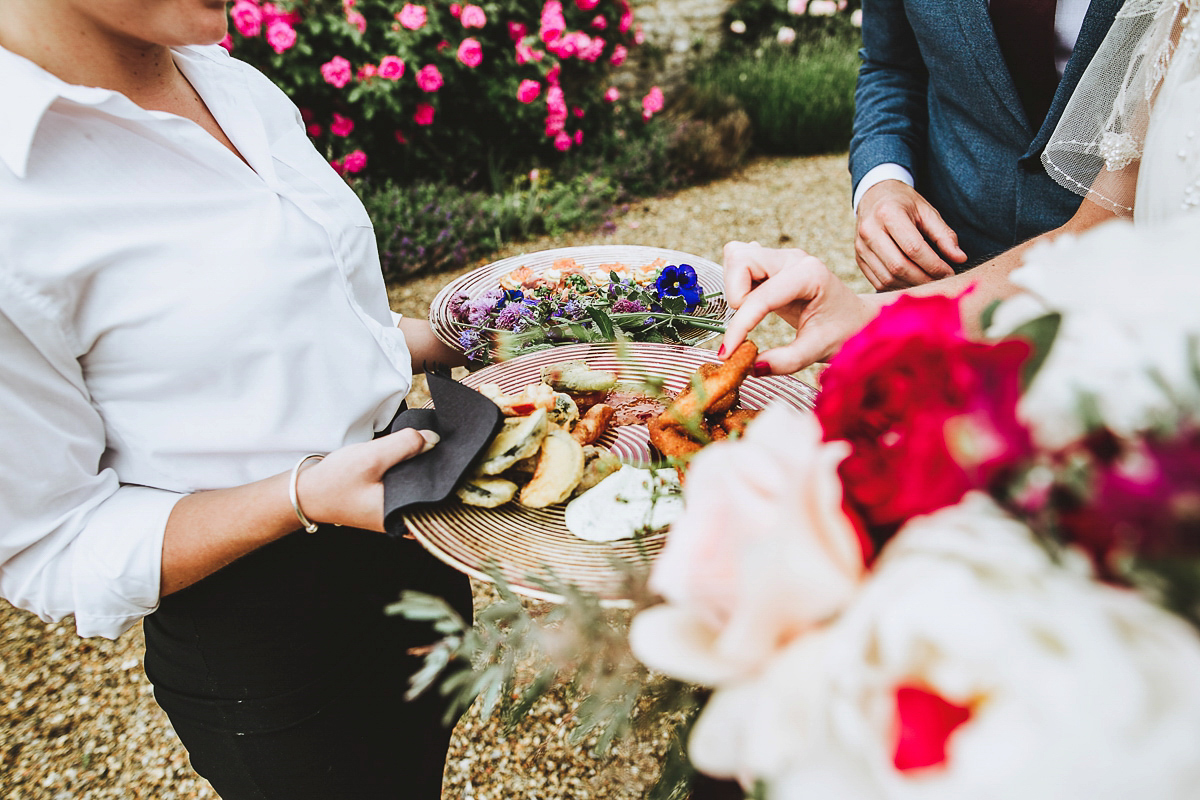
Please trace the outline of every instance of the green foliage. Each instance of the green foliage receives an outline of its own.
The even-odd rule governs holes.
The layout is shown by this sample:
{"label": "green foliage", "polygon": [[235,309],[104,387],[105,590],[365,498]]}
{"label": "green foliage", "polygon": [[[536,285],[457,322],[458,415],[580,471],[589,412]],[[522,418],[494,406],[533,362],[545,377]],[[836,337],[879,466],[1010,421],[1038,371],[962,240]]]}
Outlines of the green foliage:
{"label": "green foliage", "polygon": [[[458,180],[523,171],[537,160],[557,164],[565,150],[595,151],[595,143],[625,121],[641,124],[640,98],[603,99],[613,62],[635,46],[631,12],[624,0],[603,0],[586,12],[574,2],[561,3],[566,31],[547,42],[539,38],[543,0],[481,0],[471,9],[482,10],[486,23],[467,28],[450,3],[413,2],[426,10],[425,22],[415,30],[402,25],[396,15],[407,4],[402,0],[293,0],[272,5],[254,0],[239,0],[233,7],[232,53],[262,70],[301,107],[317,147],[335,164],[356,173],[344,156],[360,150],[366,154],[365,174],[413,179],[449,177]],[[422,89],[415,76],[424,68],[436,68],[444,83],[435,90]],[[271,45],[271,25],[286,25],[295,32],[293,45],[281,48],[277,35]],[[477,42],[483,59],[473,67],[459,55],[461,45]],[[517,100],[522,81],[537,82],[538,94],[530,103]],[[353,130],[343,136],[330,130],[336,114],[353,122]],[[529,58],[519,57],[511,25],[524,25],[525,35],[519,39]],[[387,58],[403,61],[403,75],[379,71]],[[550,93],[559,91],[557,121],[551,123]],[[245,21],[260,13],[264,21],[256,28]],[[575,46],[583,41],[596,45],[583,53]],[[289,13],[279,19],[276,6]]]}
{"label": "green foliage", "polygon": [[793,49],[769,43],[752,52],[732,53],[701,67],[692,78],[698,87],[736,97],[749,114],[753,125],[755,146],[760,152],[788,155],[803,155],[842,151],[848,147],[853,120],[854,90],[859,62],[854,45],[841,38],[830,37],[803,43]]}

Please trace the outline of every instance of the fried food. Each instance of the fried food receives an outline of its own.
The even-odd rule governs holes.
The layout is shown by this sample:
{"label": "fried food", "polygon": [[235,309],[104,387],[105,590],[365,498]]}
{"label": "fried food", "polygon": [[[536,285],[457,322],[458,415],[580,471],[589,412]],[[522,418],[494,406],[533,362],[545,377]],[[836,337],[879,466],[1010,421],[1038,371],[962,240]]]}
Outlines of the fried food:
{"label": "fried food", "polygon": [[651,420],[647,424],[650,442],[663,456],[675,458],[685,458],[700,450],[704,445],[692,438],[687,430],[669,420],[665,413]]}
{"label": "fried food", "polygon": [[581,359],[548,366],[542,369],[542,380],[555,390],[575,394],[590,394],[596,392],[608,392],[616,383],[617,377],[615,373],[593,370]]}
{"label": "fried food", "polygon": [[[649,441],[664,456],[684,459],[701,449],[708,442],[725,438],[735,429],[740,430],[747,420],[738,412],[731,411],[738,399],[740,386],[749,374],[757,357],[757,347],[751,342],[747,341],[738,347],[727,362],[703,365],[693,376],[692,381],[663,413],[648,423]],[[732,417],[734,421],[727,427],[724,420]]]}
{"label": "fried food", "polygon": [[597,441],[605,432],[616,411],[611,405],[601,403],[592,406],[579,420],[571,431],[571,435],[582,445],[590,445]]}
{"label": "fried food", "polygon": [[556,427],[551,427],[545,436],[536,470],[532,479],[520,492],[517,500],[523,505],[530,508],[542,508],[566,500],[582,478],[584,467],[584,455],[582,447],[571,435]]}
{"label": "fried food", "polygon": [[467,505],[488,508],[494,508],[510,502],[516,494],[519,488],[517,484],[509,480],[498,478],[473,478],[466,481],[456,489],[456,495]]}
{"label": "fried food", "polygon": [[720,365],[707,376],[700,376],[700,380],[693,383],[691,392],[684,391],[664,413],[669,422],[685,427],[692,424],[737,389],[750,373],[758,353],[756,344],[745,340],[733,353],[727,361]]}
{"label": "fried food", "polygon": [[744,431],[749,422],[757,416],[760,411],[756,409],[745,409],[727,412],[717,423],[722,430],[729,436],[740,436]]}
{"label": "fried food", "polygon": [[541,446],[549,425],[546,410],[538,409],[531,416],[507,418],[502,428],[492,441],[483,457],[479,472],[484,475],[498,475],[511,467],[519,461],[535,454]]}

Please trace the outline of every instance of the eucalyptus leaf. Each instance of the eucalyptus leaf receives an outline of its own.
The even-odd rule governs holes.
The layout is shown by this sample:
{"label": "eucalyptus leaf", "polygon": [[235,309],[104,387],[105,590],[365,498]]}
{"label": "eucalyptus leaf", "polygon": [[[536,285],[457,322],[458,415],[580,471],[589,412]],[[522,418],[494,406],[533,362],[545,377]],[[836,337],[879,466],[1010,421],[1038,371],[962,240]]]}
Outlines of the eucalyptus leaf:
{"label": "eucalyptus leaf", "polygon": [[1022,390],[1027,390],[1048,356],[1062,321],[1062,315],[1057,312],[1052,312],[1023,324],[1013,331],[1006,339],[1018,339],[1027,341],[1032,345],[1033,351],[1028,359],[1022,367],[1021,378]]}

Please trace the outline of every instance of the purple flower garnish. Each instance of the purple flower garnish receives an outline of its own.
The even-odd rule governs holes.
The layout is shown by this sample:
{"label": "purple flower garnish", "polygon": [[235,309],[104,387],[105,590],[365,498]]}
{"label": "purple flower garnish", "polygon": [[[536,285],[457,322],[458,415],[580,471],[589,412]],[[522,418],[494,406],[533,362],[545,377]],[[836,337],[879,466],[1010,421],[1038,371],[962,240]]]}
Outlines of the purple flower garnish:
{"label": "purple flower garnish", "polygon": [[484,340],[482,332],[473,329],[464,331],[460,334],[459,343],[468,359],[473,361],[482,359]]}
{"label": "purple flower garnish", "polygon": [[461,321],[466,321],[466,316],[465,307],[470,296],[464,292],[460,292],[450,299],[447,306],[447,310],[452,318]]}
{"label": "purple flower garnish", "polygon": [[530,316],[530,312],[527,306],[518,303],[506,305],[497,316],[495,322],[495,327],[505,330],[516,331],[519,324]]}
{"label": "purple flower garnish", "polygon": [[685,301],[685,310],[689,312],[698,307],[703,296],[703,290],[699,283],[695,270],[691,265],[681,264],[677,266],[671,265],[664,267],[656,282],[657,295],[661,300],[670,297],[682,297]]}
{"label": "purple flower garnish", "polygon": [[626,298],[620,298],[614,302],[611,308],[613,313],[638,313],[647,311],[645,306],[637,301]]}

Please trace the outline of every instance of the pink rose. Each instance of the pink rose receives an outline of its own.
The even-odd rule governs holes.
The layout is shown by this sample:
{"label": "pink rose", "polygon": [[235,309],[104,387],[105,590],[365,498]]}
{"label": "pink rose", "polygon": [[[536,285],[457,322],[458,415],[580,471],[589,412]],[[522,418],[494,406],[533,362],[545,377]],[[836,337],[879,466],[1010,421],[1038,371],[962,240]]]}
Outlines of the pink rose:
{"label": "pink rose", "polygon": [[410,30],[418,30],[426,24],[427,18],[427,11],[425,6],[420,6],[407,3],[395,17],[403,27]]}
{"label": "pink rose", "polygon": [[539,96],[541,90],[541,86],[539,82],[527,79],[521,82],[517,90],[516,96],[519,102],[526,104],[530,103]]}
{"label": "pink rose", "polygon": [[510,38],[514,44],[518,42],[526,36],[528,32],[528,28],[524,23],[516,22],[508,22],[507,27],[508,33]]}
{"label": "pink rose", "polygon": [[602,54],[607,44],[605,40],[599,37],[593,37],[586,47],[581,48],[578,54],[579,58],[584,61],[590,63],[596,62]]}
{"label": "pink rose", "polygon": [[224,48],[231,53],[234,47],[233,40],[231,34],[227,33],[223,39],[219,43],[220,46]]}
{"label": "pink rose", "polygon": [[378,74],[378,68],[373,64],[365,64],[357,70],[356,78],[360,81],[366,81]]}
{"label": "pink rose", "polygon": [[549,44],[559,38],[566,31],[566,23],[560,0],[547,0],[543,8],[540,20],[539,37],[544,43]]}
{"label": "pink rose", "polygon": [[277,54],[281,54],[292,47],[297,39],[297,32],[292,26],[282,19],[275,19],[267,26],[266,39],[268,43]]}
{"label": "pink rose", "polygon": [[565,118],[568,110],[565,101],[565,96],[561,87],[557,85],[553,85],[548,89],[546,102],[548,110],[552,113],[556,114],[560,114]]}
{"label": "pink rose", "polygon": [[546,79],[548,84],[557,85],[561,74],[561,66],[556,64],[547,72]]}
{"label": "pink rose", "polygon": [[309,136],[313,138],[318,138],[322,135],[323,129],[321,125],[315,123],[311,123],[307,125],[306,131]]}
{"label": "pink rose", "polygon": [[475,68],[479,66],[483,59],[483,53],[481,44],[474,38],[467,38],[462,41],[457,51],[457,58],[461,63],[470,68]]}
{"label": "pink rose", "polygon": [[246,37],[255,37],[260,34],[263,22],[263,16],[261,8],[249,0],[238,0],[231,9],[230,15],[237,32]]}
{"label": "pink rose", "polygon": [[432,124],[434,120],[434,116],[435,112],[433,106],[425,102],[419,102],[413,118],[416,123],[421,126],[427,126]]}
{"label": "pink rose", "polygon": [[642,100],[643,116],[644,120],[648,120],[656,113],[662,110],[664,106],[664,99],[662,91],[659,87],[653,86]]}
{"label": "pink rose", "polygon": [[479,5],[469,5],[463,7],[460,17],[460,21],[464,28],[482,28],[486,25],[487,19],[484,11]]}
{"label": "pink rose", "polygon": [[450,5],[449,9],[452,16],[456,18],[460,18],[462,7],[459,3],[455,2]]}
{"label": "pink rose", "polygon": [[442,75],[435,65],[427,65],[420,70],[416,76],[416,81],[419,88],[426,92],[435,92],[439,90],[444,82]]}
{"label": "pink rose", "polygon": [[571,137],[564,131],[559,131],[555,137],[554,141],[554,145],[557,150],[561,152],[565,152],[569,150],[572,143]]}
{"label": "pink rose", "polygon": [[603,99],[607,102],[614,103],[619,99],[620,93],[616,86],[610,86],[603,95]]}
{"label": "pink rose", "polygon": [[614,49],[611,55],[610,62],[613,66],[620,66],[626,60],[628,52],[626,47],[622,45],[617,45]]}
{"label": "pink rose", "polygon": [[408,140],[402,130],[396,130],[394,133],[394,137],[397,143],[401,145],[405,145],[408,144]]}
{"label": "pink rose", "polygon": [[405,62],[397,56],[391,55],[382,58],[379,65],[378,72],[379,76],[388,80],[398,80],[403,76],[405,69]]}
{"label": "pink rose", "polygon": [[591,27],[596,30],[605,30],[608,25],[607,19],[602,15],[597,15],[590,24]]}
{"label": "pink rose", "polygon": [[353,73],[350,61],[340,56],[336,56],[321,66],[320,71],[325,81],[337,88],[342,88],[351,80]]}
{"label": "pink rose", "polygon": [[515,46],[516,52],[515,59],[517,64],[520,65],[529,62],[533,62],[540,61],[545,55],[540,51],[534,51],[531,46],[523,41],[519,41]]}
{"label": "pink rose", "polygon": [[635,44],[639,46],[643,44],[645,39],[643,30],[641,26],[639,26],[635,29],[633,40]]}
{"label": "pink rose", "polygon": [[284,21],[293,26],[297,24],[301,21],[301,15],[295,11],[285,12],[272,3],[268,2],[264,2],[261,6],[264,24],[268,25],[274,20],[279,19]]}
{"label": "pink rose", "polygon": [[670,536],[652,570],[649,586],[667,601],[636,616],[629,636],[636,656],[650,668],[700,685],[714,685],[759,671],[795,640],[836,616],[852,599],[865,575],[867,544],[843,509],[842,486],[837,467],[850,451],[845,442],[822,443],[820,426],[813,416],[777,405],[760,414],[740,439],[711,444],[692,459],[684,490],[685,513],[672,525]]}
{"label": "pink rose", "polygon": [[582,129],[575,131],[573,138],[574,145],[579,146],[582,144],[584,136]]}
{"label": "pink rose", "polygon": [[350,135],[354,129],[355,125],[353,120],[335,112],[333,115],[333,121],[330,126],[330,132],[336,136],[345,137]]}
{"label": "pink rose", "polygon": [[345,156],[343,162],[343,166],[346,173],[353,174],[357,173],[363,170],[367,163],[367,155],[361,150],[355,150]]}
{"label": "pink rose", "polygon": [[622,13],[618,25],[619,32],[623,33],[627,33],[633,25],[634,19],[633,13],[631,8],[627,2],[621,2]]}
{"label": "pink rose", "polygon": [[575,0],[577,7],[582,11],[589,11],[595,9],[599,3],[599,0]]}
{"label": "pink rose", "polygon": [[329,161],[330,165],[339,176],[345,175],[345,169],[342,160],[338,159],[333,159],[335,160]]}
{"label": "pink rose", "polygon": [[367,25],[365,17],[360,13],[356,11],[346,11],[345,18],[350,25],[358,30],[360,34],[365,33]]}

